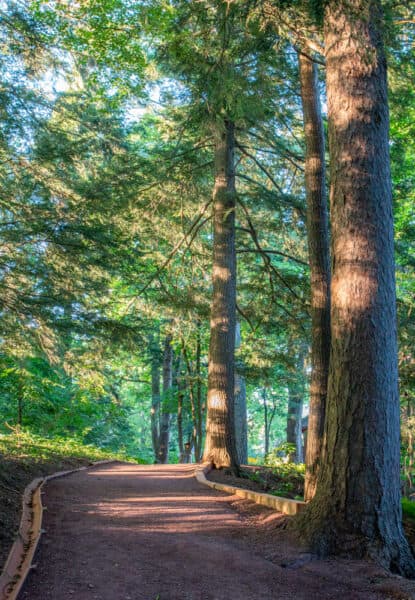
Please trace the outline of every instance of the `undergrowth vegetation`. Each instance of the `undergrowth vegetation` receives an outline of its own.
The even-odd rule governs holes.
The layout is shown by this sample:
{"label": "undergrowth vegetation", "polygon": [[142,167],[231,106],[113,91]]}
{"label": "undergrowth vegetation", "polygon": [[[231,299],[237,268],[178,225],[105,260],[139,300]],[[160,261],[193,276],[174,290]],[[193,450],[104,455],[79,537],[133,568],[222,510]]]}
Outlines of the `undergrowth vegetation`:
{"label": "undergrowth vegetation", "polygon": [[55,472],[74,469],[91,464],[96,461],[105,460],[121,460],[141,463],[146,462],[138,457],[133,457],[121,452],[117,453],[100,449],[91,445],[85,445],[75,438],[53,437],[46,437],[16,428],[14,432],[6,435],[0,433],[0,563],[4,562],[10,547],[17,533],[21,506],[21,498],[24,488],[35,478],[49,475]]}

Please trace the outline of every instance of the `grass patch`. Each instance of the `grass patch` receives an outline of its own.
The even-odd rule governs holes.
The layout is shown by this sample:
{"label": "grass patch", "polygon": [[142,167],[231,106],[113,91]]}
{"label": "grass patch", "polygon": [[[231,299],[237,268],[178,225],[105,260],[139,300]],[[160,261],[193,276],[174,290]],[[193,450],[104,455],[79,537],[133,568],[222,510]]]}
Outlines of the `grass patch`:
{"label": "grass patch", "polygon": [[29,462],[30,464],[63,458],[68,459],[84,459],[91,462],[110,459],[128,461],[144,464],[147,463],[139,458],[130,456],[124,452],[114,452],[83,444],[79,440],[60,437],[46,438],[27,431],[22,431],[11,434],[0,434],[0,453],[1,459],[12,460],[17,460],[23,463]]}
{"label": "grass patch", "polygon": [[415,502],[412,501],[406,498],[403,498],[402,501],[403,516],[414,521],[415,521]]}
{"label": "grass patch", "polygon": [[140,463],[147,462],[136,457],[132,457],[122,452],[117,453],[97,448],[93,446],[83,444],[79,441],[60,437],[48,438],[39,436],[28,431],[17,431],[11,434],[0,434],[0,565],[4,564],[11,546],[17,534],[20,519],[21,505],[21,499],[24,488],[36,477],[42,477],[58,471],[75,469],[100,460],[119,460]]}

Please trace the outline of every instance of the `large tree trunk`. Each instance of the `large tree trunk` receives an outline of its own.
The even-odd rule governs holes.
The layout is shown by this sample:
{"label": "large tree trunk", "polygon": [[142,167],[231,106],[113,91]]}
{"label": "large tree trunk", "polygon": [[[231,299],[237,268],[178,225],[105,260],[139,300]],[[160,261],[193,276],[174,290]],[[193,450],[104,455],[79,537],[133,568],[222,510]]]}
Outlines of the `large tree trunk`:
{"label": "large tree trunk", "polygon": [[213,196],[213,224],[214,230],[213,253],[213,283],[211,315],[208,377],[207,420],[204,460],[212,462],[216,468],[227,467],[237,471],[237,458],[234,431],[234,363],[236,308],[236,263],[235,240],[235,213],[236,201],[234,155],[234,124],[226,120],[222,131],[217,131],[215,137],[215,182]]}
{"label": "large tree trunk", "polygon": [[151,426],[152,442],[155,462],[159,462],[159,430],[160,408],[160,350],[158,344],[153,340],[150,347],[151,357]]}
{"label": "large tree trunk", "polygon": [[170,434],[171,410],[171,398],[172,380],[173,352],[171,344],[172,337],[169,333],[165,339],[163,357],[163,401],[161,410],[160,423],[159,451],[158,455],[160,464],[164,464],[168,463],[169,444]]}
{"label": "large tree trunk", "polygon": [[400,494],[399,402],[397,376],[397,356],[392,204],[389,165],[386,66],[379,26],[381,21],[380,2],[362,0],[335,0],[326,5],[325,34],[330,152],[331,156],[331,208],[333,269],[331,291],[331,348],[326,423],[321,465],[318,477],[316,494],[300,518],[302,527],[314,549],[323,554],[347,552],[357,558],[368,554],[387,568],[408,575],[415,575],[413,556],[403,533]]}
{"label": "large tree trunk", "polygon": [[312,330],[310,396],[306,456],[305,500],[309,501],[314,495],[315,491],[317,474],[320,462],[324,427],[330,348],[330,271],[327,205],[325,186],[325,167],[324,134],[319,95],[317,66],[307,57],[299,53],[299,67],[304,123],[304,129],[306,149],[305,180],[307,203],[307,230],[310,270]]}

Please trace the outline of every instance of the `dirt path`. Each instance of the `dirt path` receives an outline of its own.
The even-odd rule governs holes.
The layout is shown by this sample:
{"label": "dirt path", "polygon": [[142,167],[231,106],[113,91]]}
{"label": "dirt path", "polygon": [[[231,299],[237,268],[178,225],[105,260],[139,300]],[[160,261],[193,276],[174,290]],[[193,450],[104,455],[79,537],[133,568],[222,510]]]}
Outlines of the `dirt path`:
{"label": "dirt path", "polygon": [[329,600],[374,600],[382,598],[414,598],[411,594],[396,595],[398,580],[386,578],[383,573],[366,564],[343,561],[314,561],[303,563],[301,556],[278,525],[282,518],[267,510],[214,491],[197,483],[191,466],[143,466],[115,464],[78,473],[49,483],[45,495],[44,535],[36,558],[37,568],[32,571],[20,597],[26,600],[197,600]]}

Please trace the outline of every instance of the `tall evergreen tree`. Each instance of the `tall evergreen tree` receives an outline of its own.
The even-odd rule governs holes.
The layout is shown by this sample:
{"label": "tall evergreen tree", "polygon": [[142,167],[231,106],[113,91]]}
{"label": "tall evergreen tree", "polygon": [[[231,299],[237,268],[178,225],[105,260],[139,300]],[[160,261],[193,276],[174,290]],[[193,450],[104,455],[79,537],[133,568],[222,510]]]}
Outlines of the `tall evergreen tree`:
{"label": "tall evergreen tree", "polygon": [[386,88],[386,64],[382,40],[382,16],[380,2],[373,0],[349,0],[328,3],[325,12],[325,33],[330,154],[331,158],[331,212],[333,260],[331,323],[331,348],[324,446],[316,493],[302,519],[304,529],[314,548],[323,553],[347,551],[355,556],[371,555],[387,568],[406,575],[415,574],[413,558],[402,530],[399,469],[399,400],[398,396],[393,231],[388,138],[388,108]]}
{"label": "tall evergreen tree", "polygon": [[300,51],[298,55],[299,59],[299,67],[300,87],[304,119],[304,135],[306,147],[305,178],[307,209],[307,235],[310,270],[311,310],[311,373],[306,458],[305,501],[311,500],[315,492],[316,479],[320,461],[324,427],[330,347],[330,260],[327,205],[325,183],[325,154],[324,134],[319,95],[317,64],[310,58]]}

